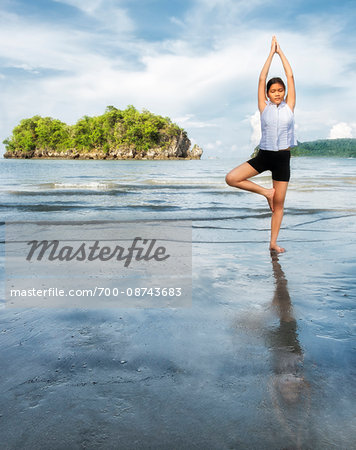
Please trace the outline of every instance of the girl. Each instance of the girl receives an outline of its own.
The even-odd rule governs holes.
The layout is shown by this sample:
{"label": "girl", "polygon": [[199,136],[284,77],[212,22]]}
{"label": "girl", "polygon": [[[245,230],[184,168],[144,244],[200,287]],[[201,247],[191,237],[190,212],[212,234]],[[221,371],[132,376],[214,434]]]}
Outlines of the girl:
{"label": "girl", "polygon": [[[286,250],[276,244],[283,216],[284,202],[290,176],[290,148],[296,146],[297,142],[294,133],[294,111],[296,94],[293,73],[290,65],[279,45],[275,36],[273,36],[270,53],[263,67],[259,78],[258,91],[258,106],[261,116],[261,127],[262,135],[257,156],[235,168],[228,173],[225,179],[228,185],[263,195],[267,200],[272,213],[271,228],[270,251],[283,252]],[[281,60],[286,75],[288,92],[285,98],[286,91],[284,82],[279,78],[273,78],[269,80],[266,87],[266,81],[268,73],[274,54],[278,54]],[[267,170],[272,170],[273,188],[265,188],[247,179]]]}

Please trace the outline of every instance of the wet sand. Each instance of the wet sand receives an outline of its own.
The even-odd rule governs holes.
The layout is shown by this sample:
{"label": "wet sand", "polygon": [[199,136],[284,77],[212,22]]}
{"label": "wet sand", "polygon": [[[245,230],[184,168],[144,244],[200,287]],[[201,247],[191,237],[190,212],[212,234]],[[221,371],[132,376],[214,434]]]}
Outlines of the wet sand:
{"label": "wet sand", "polygon": [[[212,227],[210,222],[195,222],[193,233],[193,306],[181,309],[13,310],[5,308],[1,312],[1,374],[2,396],[0,416],[2,449],[295,449],[353,449],[356,435],[354,397],[355,392],[354,321],[356,250],[355,233],[347,219],[337,218],[302,224],[301,217],[289,220],[281,241],[288,251],[279,256],[268,253],[268,228],[240,231],[235,220],[221,220]],[[344,247],[340,251],[340,237]]]}
{"label": "wet sand", "polygon": [[[321,159],[295,158],[279,243],[288,250],[277,258],[268,252],[270,213],[265,200],[226,186],[223,176],[237,161],[212,161],[133,164],[94,162],[5,161],[0,165],[3,220],[157,219],[193,220],[193,296],[191,308],[19,310],[4,307],[0,311],[0,385],[0,450],[153,449],[300,449],[304,450],[353,449],[356,441],[355,400],[356,198],[355,160]],[[259,180],[269,186],[270,175]],[[0,244],[0,261],[4,260]]]}

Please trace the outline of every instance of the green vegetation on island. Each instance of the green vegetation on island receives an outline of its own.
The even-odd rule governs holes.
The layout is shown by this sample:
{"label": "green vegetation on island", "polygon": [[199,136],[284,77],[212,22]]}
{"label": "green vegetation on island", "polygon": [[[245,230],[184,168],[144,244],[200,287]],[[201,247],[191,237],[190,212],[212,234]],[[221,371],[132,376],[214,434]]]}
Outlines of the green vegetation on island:
{"label": "green vegetation on island", "polygon": [[294,156],[317,156],[340,157],[356,157],[356,139],[349,139],[346,138],[342,139],[327,139],[319,140],[308,142],[298,142],[298,146],[291,151]]}
{"label": "green vegetation on island", "polygon": [[[297,146],[291,149],[291,156],[336,157],[356,157],[356,139],[345,138],[343,139],[327,139],[304,142],[298,142]],[[256,156],[259,147],[256,147],[253,153],[252,157]]]}
{"label": "green vegetation on island", "polygon": [[12,136],[4,141],[6,149],[5,158],[41,158],[51,157],[97,159],[135,159],[200,158],[202,151],[197,145],[191,150],[189,150],[191,144],[186,132],[167,117],[156,115],[146,110],[139,112],[134,106],[130,105],[124,110],[120,110],[112,106],[108,106],[104,114],[94,117],[83,116],[75,125],[69,125],[59,120],[48,117],[35,116],[28,119],[24,119],[13,129]]}

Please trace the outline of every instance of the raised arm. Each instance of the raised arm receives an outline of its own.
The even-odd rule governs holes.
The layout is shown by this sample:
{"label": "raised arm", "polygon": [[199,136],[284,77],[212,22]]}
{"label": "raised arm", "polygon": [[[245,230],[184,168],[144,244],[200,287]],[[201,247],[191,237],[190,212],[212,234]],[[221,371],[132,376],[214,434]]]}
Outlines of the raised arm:
{"label": "raised arm", "polygon": [[266,92],[266,81],[270,67],[273,57],[277,50],[277,41],[275,36],[272,37],[271,49],[267,59],[261,71],[259,79],[258,88],[258,107],[260,112],[262,113],[266,106],[266,99],[267,101]]}
{"label": "raised arm", "polygon": [[277,41],[276,42],[276,52],[280,57],[286,76],[287,80],[287,90],[286,103],[288,104],[292,111],[294,111],[294,109],[296,101],[296,94],[294,78],[292,69],[286,57],[280,47]]}

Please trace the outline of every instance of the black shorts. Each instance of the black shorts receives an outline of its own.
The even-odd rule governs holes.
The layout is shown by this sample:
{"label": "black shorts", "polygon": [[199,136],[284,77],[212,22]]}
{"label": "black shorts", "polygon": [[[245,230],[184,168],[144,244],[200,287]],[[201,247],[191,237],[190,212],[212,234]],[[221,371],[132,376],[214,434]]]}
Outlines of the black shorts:
{"label": "black shorts", "polygon": [[263,150],[259,149],[257,156],[247,161],[252,167],[260,173],[264,172],[266,170],[270,170],[272,173],[272,179],[276,181],[284,181],[288,182],[290,179],[290,150],[283,150],[277,151]]}

